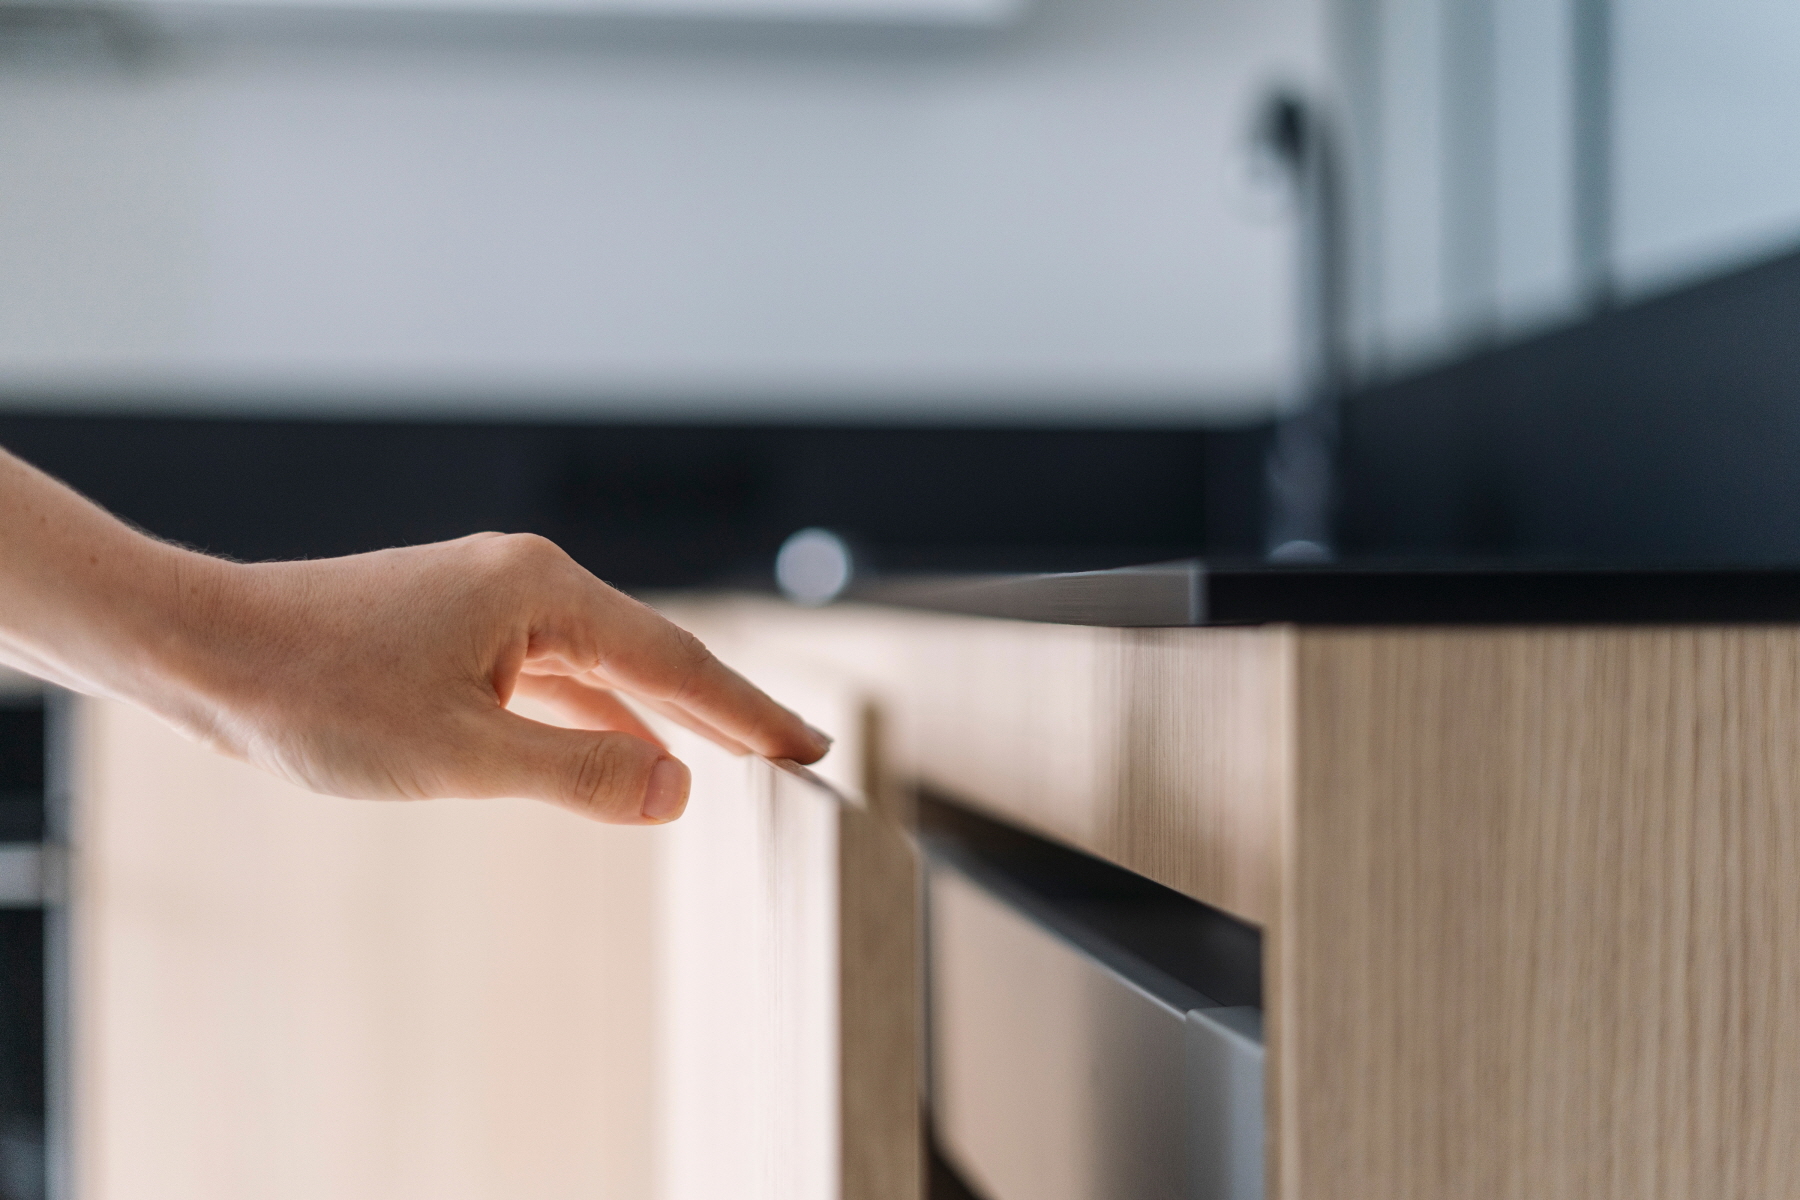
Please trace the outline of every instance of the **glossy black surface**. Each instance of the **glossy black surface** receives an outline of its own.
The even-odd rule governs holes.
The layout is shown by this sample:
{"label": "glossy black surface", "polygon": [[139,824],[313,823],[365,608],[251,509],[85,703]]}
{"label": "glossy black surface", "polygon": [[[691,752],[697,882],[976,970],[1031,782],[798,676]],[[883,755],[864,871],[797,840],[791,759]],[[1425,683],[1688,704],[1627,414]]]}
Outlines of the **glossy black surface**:
{"label": "glossy black surface", "polygon": [[1229,624],[1277,621],[1305,624],[1386,625],[1435,624],[1592,624],[1779,623],[1800,621],[1800,570],[1788,568],[1748,569],[1615,569],[1563,567],[1345,567],[1305,569],[1283,568],[1223,569],[1209,571],[1206,591],[1207,623]]}
{"label": "glossy black surface", "polygon": [[964,614],[1069,624],[1126,627],[1290,623],[1310,625],[1716,624],[1800,622],[1800,568],[1656,570],[1544,567],[1215,565],[1192,560],[1093,572],[869,581],[853,591],[853,599]]}
{"label": "glossy black surface", "polygon": [[0,444],[72,484],[116,513],[163,537],[245,560],[330,556],[493,530],[536,532],[552,539],[599,576],[629,590],[769,582],[780,543],[800,527],[825,526],[848,536],[878,569],[893,571],[1070,570],[1189,555],[1250,552],[1258,545],[1260,446],[1257,433],[1187,428],[1037,428],[486,422],[18,415],[0,414]]}

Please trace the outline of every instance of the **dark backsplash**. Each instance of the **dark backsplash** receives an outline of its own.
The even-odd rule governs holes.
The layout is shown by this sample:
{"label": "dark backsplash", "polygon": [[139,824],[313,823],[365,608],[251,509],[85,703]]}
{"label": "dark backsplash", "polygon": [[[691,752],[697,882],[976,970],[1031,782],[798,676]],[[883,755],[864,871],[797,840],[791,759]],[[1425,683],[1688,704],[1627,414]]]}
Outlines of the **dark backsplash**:
{"label": "dark backsplash", "polygon": [[604,578],[633,589],[763,580],[781,541],[797,528],[818,524],[849,535],[880,568],[899,570],[1053,569],[1107,566],[1203,553],[1246,553],[1257,545],[1260,433],[1162,429],[1037,429],[779,426],[506,424],[99,417],[0,416],[0,443],[158,535],[248,560],[325,555],[452,537],[483,529],[538,532],[553,538]]}
{"label": "dark backsplash", "polygon": [[1800,562],[1800,252],[1616,310],[1566,329],[1353,398],[1346,408],[1343,545],[1350,556],[1513,559],[1658,565],[1782,565]]}

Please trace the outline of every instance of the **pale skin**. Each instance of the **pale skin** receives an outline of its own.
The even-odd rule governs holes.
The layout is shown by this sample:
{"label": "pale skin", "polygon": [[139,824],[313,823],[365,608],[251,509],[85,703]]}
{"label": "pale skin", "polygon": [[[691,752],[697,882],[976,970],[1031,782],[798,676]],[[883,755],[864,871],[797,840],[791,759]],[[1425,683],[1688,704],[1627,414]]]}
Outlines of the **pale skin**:
{"label": "pale skin", "polygon": [[[242,564],[214,558],[139,533],[43,472],[0,450],[0,661],[76,692],[134,703],[219,752],[257,765],[317,793],[370,799],[529,796],[611,824],[660,824],[678,817],[686,805],[690,775],[621,695],[737,752],[816,762],[830,741],[717,660],[700,642],[649,608],[599,581],[545,538],[484,533],[448,542],[322,560]],[[507,708],[517,696],[542,702],[570,727],[529,720]]]}

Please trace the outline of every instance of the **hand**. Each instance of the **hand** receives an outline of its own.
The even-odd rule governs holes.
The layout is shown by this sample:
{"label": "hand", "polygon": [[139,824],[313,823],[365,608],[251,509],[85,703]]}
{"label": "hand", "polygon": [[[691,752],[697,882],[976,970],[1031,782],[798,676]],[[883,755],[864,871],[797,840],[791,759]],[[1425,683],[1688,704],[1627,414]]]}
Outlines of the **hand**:
{"label": "hand", "polygon": [[[153,540],[123,524],[63,485],[0,450],[0,660],[78,691],[134,702],[212,746],[319,792],[366,798],[535,796],[603,821],[644,824],[673,820],[684,808],[690,775],[619,698],[622,692],[734,751],[815,762],[829,742],[718,661],[696,640],[647,608],[600,582],[542,537],[484,534],[446,543],[306,562],[234,564]],[[539,698],[581,728],[567,729],[527,720],[505,707],[516,695]]]}
{"label": "hand", "polygon": [[[605,822],[643,824],[673,820],[685,806],[690,774],[620,698],[622,693],[735,752],[816,761],[829,742],[712,656],[696,638],[589,574],[549,541],[529,535],[482,534],[454,541],[334,559],[239,565],[165,547],[177,556],[177,635],[162,658],[165,715],[208,744],[320,792],[352,797],[397,798],[523,796],[543,799]],[[515,715],[506,706],[517,695],[541,700],[579,729],[558,728]]]}

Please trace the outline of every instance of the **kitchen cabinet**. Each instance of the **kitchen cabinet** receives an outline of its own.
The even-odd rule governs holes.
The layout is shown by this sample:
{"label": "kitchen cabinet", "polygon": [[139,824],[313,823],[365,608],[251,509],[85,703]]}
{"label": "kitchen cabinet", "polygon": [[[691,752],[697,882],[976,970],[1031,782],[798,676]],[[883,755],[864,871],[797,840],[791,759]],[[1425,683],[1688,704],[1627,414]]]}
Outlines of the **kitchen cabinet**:
{"label": "kitchen cabinet", "polygon": [[[1283,623],[1238,628],[1110,629],[846,606],[814,613],[737,601],[713,609],[713,627],[765,655],[832,665],[882,712],[889,788],[919,786],[1157,881],[1260,928],[1265,936],[1267,1195],[1295,1200],[1469,1196],[1580,1200],[1788,1195],[1800,1188],[1800,1082],[1786,1068],[1800,1040],[1800,625],[1732,623],[1353,626]],[[895,910],[911,903],[911,883],[884,892]],[[844,1145],[878,1131],[846,1119]]]}
{"label": "kitchen cabinet", "polygon": [[645,831],[593,825],[531,801],[373,803],[318,797],[190,743],[141,712],[108,702],[82,701],[75,713],[75,852],[72,864],[72,1195],[80,1200],[484,1200],[644,1200],[654,1194],[655,1009],[653,992],[638,984],[655,972],[654,848]]}
{"label": "kitchen cabinet", "polygon": [[663,604],[719,653],[839,739],[822,770],[868,805],[847,809],[803,783],[672,734],[696,773],[689,813],[664,830],[608,830],[527,804],[361,805],[301,796],[107,704],[84,706],[75,869],[77,1165],[86,1196],[614,1196],[636,1200],[920,1200],[931,1117],[918,799],[923,794],[1153,882],[1259,933],[1265,1194],[1281,1200],[1673,1200],[1800,1195],[1800,1004],[1800,619],[1767,607],[1785,593],[1738,579],[1720,596],[1761,597],[1759,615],[1682,599],[1692,620],[1668,620],[1647,600],[1610,622],[1527,605],[1518,621],[1443,619],[1408,601],[1411,624],[1328,619],[1329,604],[1216,626],[1127,628],[851,603],[813,610],[747,597],[679,597]]}
{"label": "kitchen cabinet", "polygon": [[533,801],[370,803],[319,797],[190,743],[145,714],[111,702],[79,701],[74,717],[73,1172],[80,1200],[257,1200],[323,1196],[375,1200],[679,1200],[918,1196],[921,1185],[914,859],[892,808],[903,801],[877,756],[879,714],[852,677],[820,662],[743,647],[735,661],[839,738],[828,772],[870,806],[845,813],[811,787],[668,729],[696,776],[689,814],[666,829],[597,826]]}
{"label": "kitchen cabinet", "polygon": [[755,760],[735,759],[679,730],[667,735],[696,771],[689,810],[667,833],[660,884],[663,1036],[661,1196],[666,1200],[916,1200],[924,1183],[919,1101],[921,1014],[917,989],[919,880],[909,834],[904,773],[896,769],[881,691],[883,656],[906,651],[876,626],[840,621],[812,633],[784,607],[727,603],[666,606],[720,654],[837,740],[820,771],[865,806],[844,808],[829,795]]}

